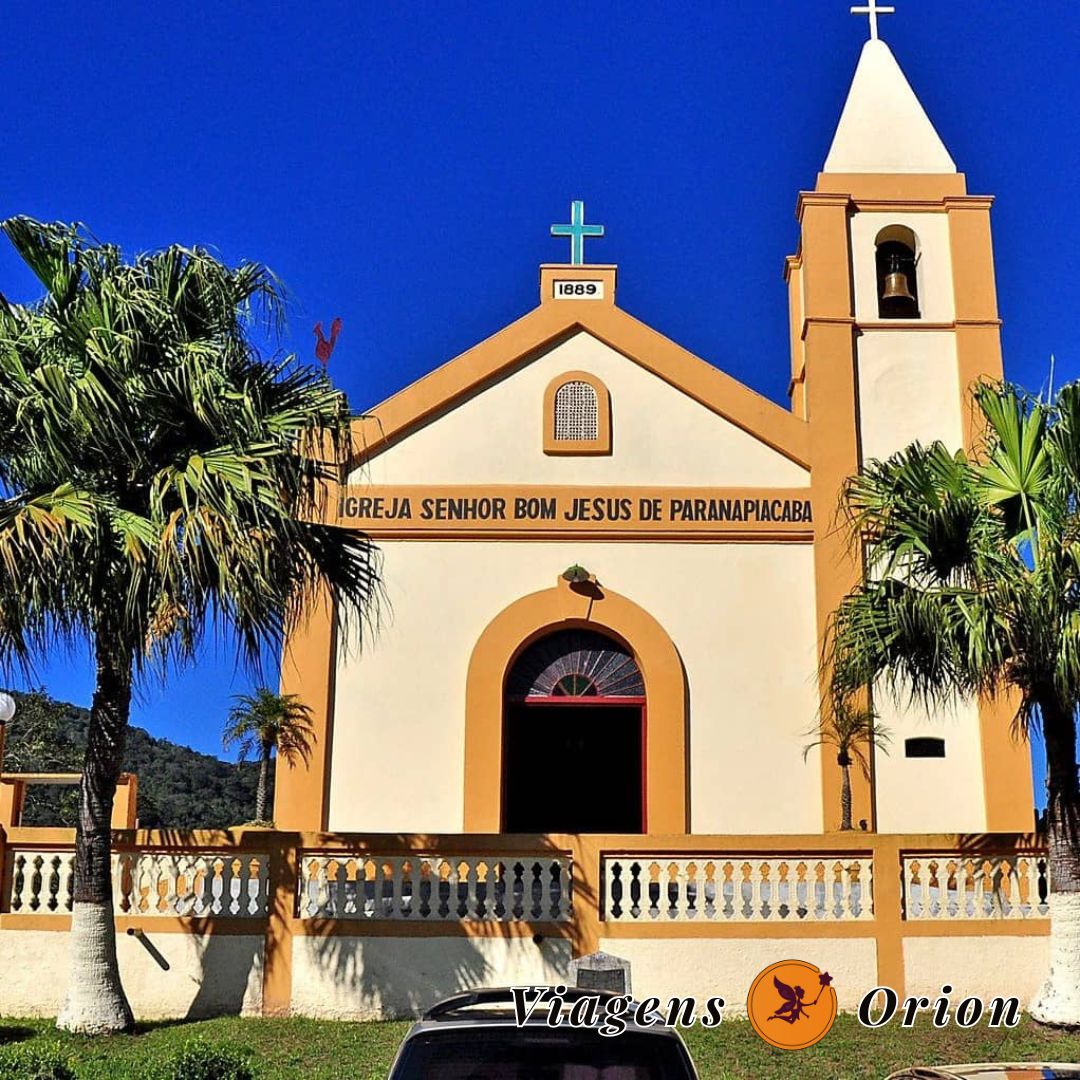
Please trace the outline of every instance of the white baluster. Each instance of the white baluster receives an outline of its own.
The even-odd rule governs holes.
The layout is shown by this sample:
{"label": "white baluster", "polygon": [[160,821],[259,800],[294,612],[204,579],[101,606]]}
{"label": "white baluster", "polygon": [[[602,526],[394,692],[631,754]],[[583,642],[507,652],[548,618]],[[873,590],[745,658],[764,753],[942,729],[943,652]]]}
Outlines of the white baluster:
{"label": "white baluster", "polygon": [[659,902],[661,917],[670,920],[677,918],[680,883],[679,865],[674,861],[670,861],[661,866],[660,881],[660,898]]}
{"label": "white baluster", "polygon": [[681,862],[681,887],[680,891],[681,911],[677,917],[684,921],[691,921],[699,917],[702,900],[702,893],[700,880],[701,872],[698,863],[692,860]]}
{"label": "white baluster", "polygon": [[[458,892],[458,865],[456,859],[452,858],[447,861],[448,870],[447,881],[448,890],[447,901],[447,912],[445,917],[448,921],[457,920]],[[531,871],[527,868],[526,908],[531,905],[531,882],[532,878]]]}
{"label": "white baluster", "polygon": [[392,877],[390,907],[389,917],[393,919],[401,919],[403,915],[403,902],[402,898],[404,865],[407,860],[403,857],[395,857],[392,863]]}
{"label": "white baluster", "polygon": [[760,921],[768,921],[774,918],[775,906],[775,882],[772,865],[768,860],[759,862],[757,869],[759,878],[758,885],[758,901],[755,918]]}
{"label": "white baluster", "polygon": [[332,901],[330,870],[331,860],[325,857],[319,857],[315,864],[316,868],[315,881],[316,886],[314,907],[316,918],[333,917],[335,913],[332,906]]}
{"label": "white baluster", "polygon": [[561,886],[559,910],[558,916],[560,921],[570,920],[572,916],[573,892],[574,885],[573,864],[572,859],[560,859],[561,873],[560,878]]}
{"label": "white baluster", "polygon": [[782,921],[789,921],[792,917],[791,867],[787,860],[781,858],[776,865],[773,903],[774,919]]}
{"label": "white baluster", "polygon": [[375,859],[373,893],[373,918],[380,919],[386,918],[385,903],[384,899],[386,874],[386,860],[380,856]]}
{"label": "white baluster", "polygon": [[301,878],[300,886],[301,894],[300,909],[302,918],[312,918],[318,913],[315,904],[315,876],[318,871],[318,860],[313,856],[302,857],[300,874]]}
{"label": "white baluster", "polygon": [[[481,860],[474,858],[469,858],[463,861],[467,878],[466,896],[465,901],[466,909],[465,920],[478,920],[478,908],[477,887]],[[548,889],[550,885],[550,879],[544,881],[545,895],[545,907],[548,899]]]}
{"label": "white baluster", "polygon": [[[619,858],[604,858],[602,866],[603,887],[606,906],[604,917],[613,921],[619,921],[627,915],[627,883],[623,861]],[[616,902],[615,888],[617,884],[620,891]]]}
{"label": "white baluster", "polygon": [[248,883],[247,904],[247,915],[252,916],[258,916],[263,914],[263,867],[266,860],[262,856],[250,855],[247,859],[247,867],[245,879]]}
{"label": "white baluster", "polygon": [[224,887],[225,883],[224,877],[225,871],[222,859],[218,856],[208,860],[208,870],[210,889],[209,903],[210,913],[217,915],[227,914],[227,898]]}
{"label": "white baluster", "polygon": [[902,908],[906,919],[912,920],[918,917],[915,905],[914,890],[914,860],[902,856],[901,861]]}
{"label": "white baluster", "polygon": [[64,852],[56,852],[54,856],[55,871],[53,877],[55,889],[50,900],[51,910],[59,915],[70,912],[70,896],[68,883],[72,860],[70,853]]}
{"label": "white baluster", "polygon": [[179,860],[177,856],[170,856],[166,870],[166,876],[168,887],[166,898],[168,912],[173,915],[181,914],[179,907]]}
{"label": "white baluster", "polygon": [[177,914],[181,916],[190,916],[193,912],[195,904],[195,897],[194,884],[195,872],[194,859],[190,853],[181,853],[176,860],[176,893],[175,906]]}

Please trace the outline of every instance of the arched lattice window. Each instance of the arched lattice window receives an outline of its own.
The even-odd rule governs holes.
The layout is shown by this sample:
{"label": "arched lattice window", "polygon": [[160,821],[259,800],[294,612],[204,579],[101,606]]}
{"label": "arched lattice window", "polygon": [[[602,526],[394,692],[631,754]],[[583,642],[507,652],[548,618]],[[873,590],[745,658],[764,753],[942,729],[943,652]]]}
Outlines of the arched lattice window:
{"label": "arched lattice window", "polygon": [[555,396],[554,436],[557,441],[574,440],[595,440],[598,436],[598,404],[596,389],[587,383],[575,380],[563,383],[558,389]]}
{"label": "arched lattice window", "polygon": [[511,700],[527,700],[531,698],[644,698],[644,682],[636,661],[625,647],[604,635],[588,630],[558,631],[540,639],[528,646],[514,664],[507,679],[506,694]]}
{"label": "arched lattice window", "polygon": [[567,372],[549,383],[544,400],[544,452],[550,454],[607,454],[611,452],[611,412],[610,397],[606,388],[600,380],[585,372]]}

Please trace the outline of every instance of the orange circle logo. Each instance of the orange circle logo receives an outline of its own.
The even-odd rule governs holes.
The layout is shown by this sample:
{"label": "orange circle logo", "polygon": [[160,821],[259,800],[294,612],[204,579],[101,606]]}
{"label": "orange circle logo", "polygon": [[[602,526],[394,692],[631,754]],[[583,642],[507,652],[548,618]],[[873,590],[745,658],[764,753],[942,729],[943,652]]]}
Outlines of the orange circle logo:
{"label": "orange circle logo", "polygon": [[769,966],[756,977],[750,989],[747,1000],[748,1016],[755,1030],[763,1040],[775,1047],[786,1050],[804,1049],[818,1043],[831,1029],[837,1015],[837,998],[830,975],[809,963],[797,960],[787,960]]}

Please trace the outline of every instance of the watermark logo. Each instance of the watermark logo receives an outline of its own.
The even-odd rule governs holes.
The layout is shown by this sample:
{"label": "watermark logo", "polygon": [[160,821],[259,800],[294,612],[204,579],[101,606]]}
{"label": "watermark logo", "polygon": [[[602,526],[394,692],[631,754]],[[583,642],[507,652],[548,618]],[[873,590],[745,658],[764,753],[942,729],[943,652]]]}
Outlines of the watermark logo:
{"label": "watermark logo", "polygon": [[798,960],[786,960],[769,966],[755,978],[747,997],[747,1013],[754,1028],[764,1041],[780,1049],[791,1050],[804,1049],[818,1043],[831,1029],[837,1014],[837,998],[830,975],[810,963]]}

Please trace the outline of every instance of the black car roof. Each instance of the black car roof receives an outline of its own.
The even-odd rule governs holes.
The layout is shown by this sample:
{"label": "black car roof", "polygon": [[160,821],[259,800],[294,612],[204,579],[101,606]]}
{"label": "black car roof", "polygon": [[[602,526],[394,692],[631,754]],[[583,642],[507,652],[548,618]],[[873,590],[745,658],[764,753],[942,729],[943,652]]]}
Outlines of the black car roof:
{"label": "black car roof", "polygon": [[[423,1020],[433,1020],[460,1019],[460,1014],[463,1010],[472,1009],[478,1006],[512,1005],[514,1001],[513,990],[509,988],[483,988],[457,994],[445,999],[428,1009],[423,1015]],[[564,990],[559,996],[570,1005],[583,998],[599,998],[601,1006],[608,1000],[618,997],[626,997],[610,991],[571,987]],[[531,990],[551,989],[547,987],[530,987]],[[469,1015],[478,1015],[475,1011]],[[500,1016],[503,1010],[498,1010]]]}

